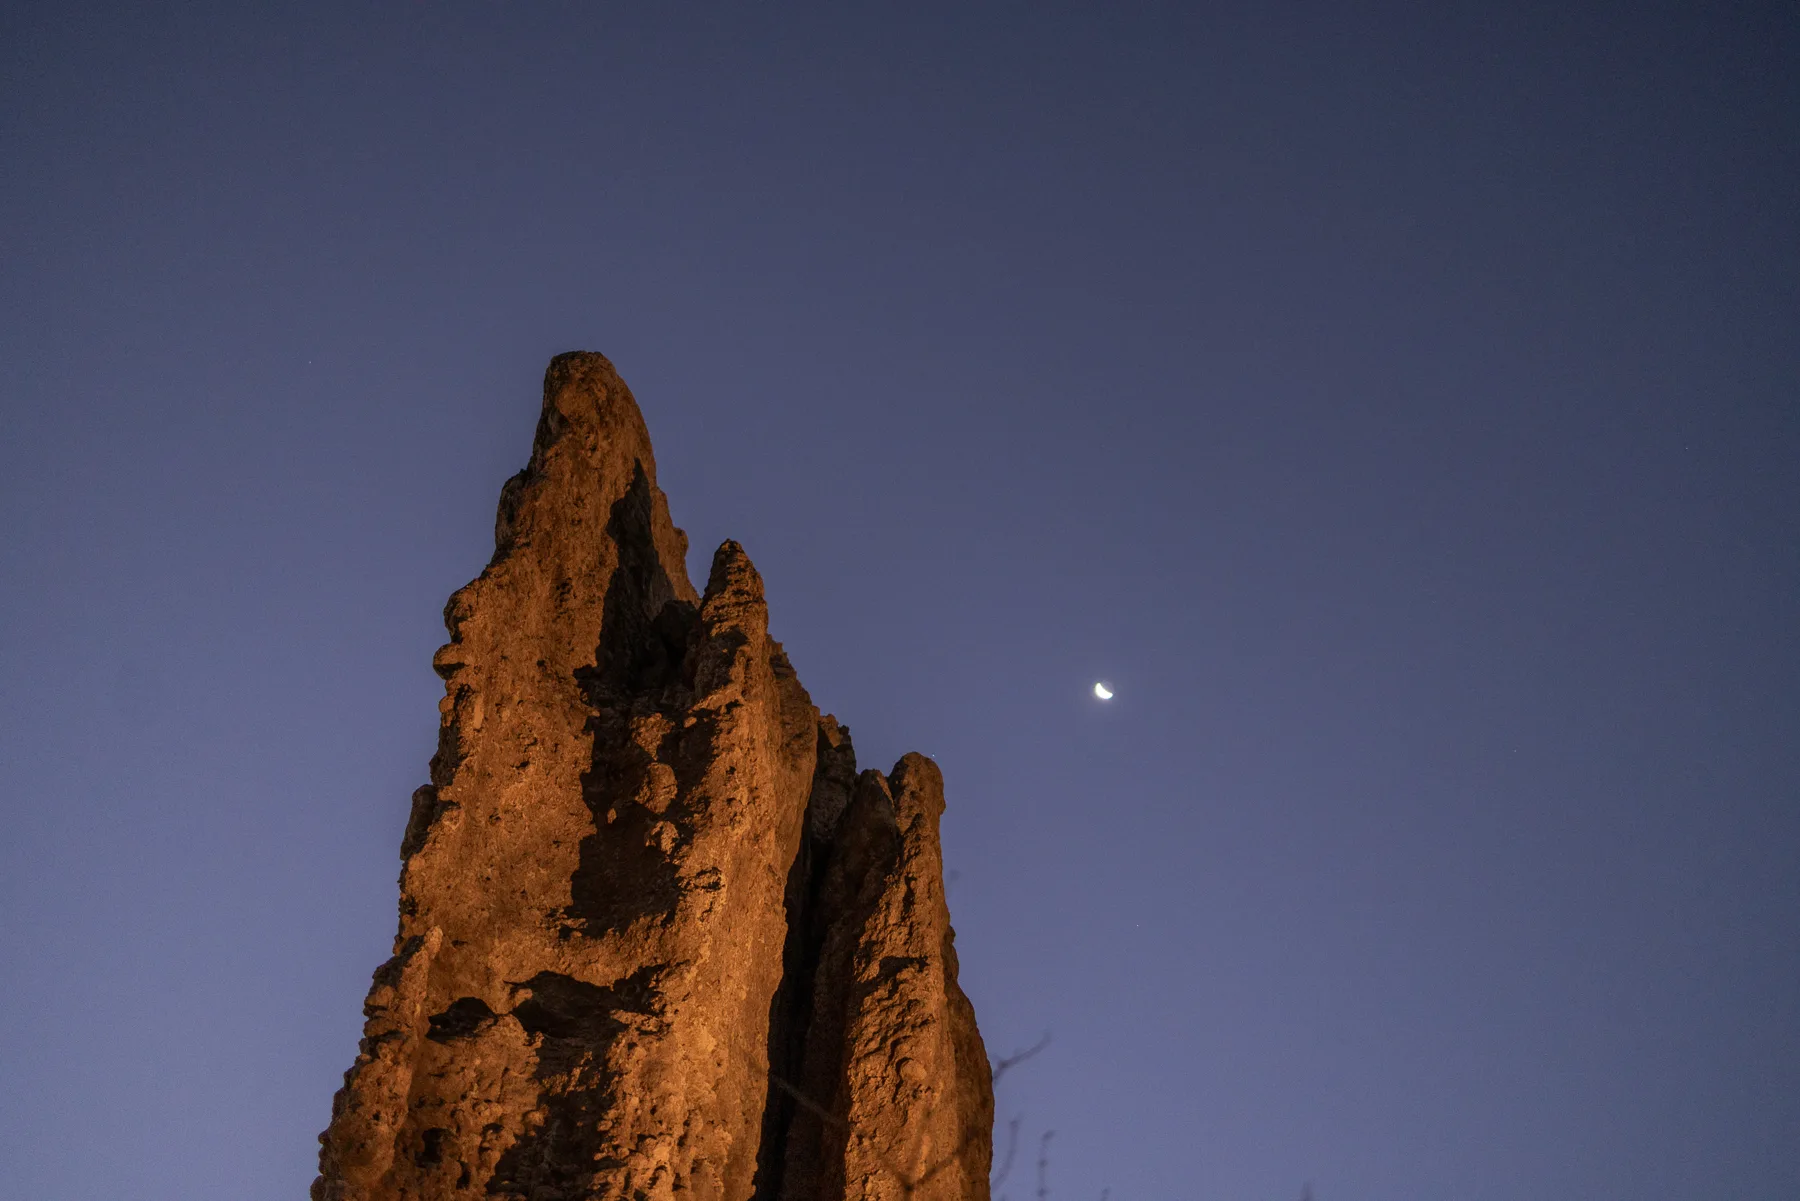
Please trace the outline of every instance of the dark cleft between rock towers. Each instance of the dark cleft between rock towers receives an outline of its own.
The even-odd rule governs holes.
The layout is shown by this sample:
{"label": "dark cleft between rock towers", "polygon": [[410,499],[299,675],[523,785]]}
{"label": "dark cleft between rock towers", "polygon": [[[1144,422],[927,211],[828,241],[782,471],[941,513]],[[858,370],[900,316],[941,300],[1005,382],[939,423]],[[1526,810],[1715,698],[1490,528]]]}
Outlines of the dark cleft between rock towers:
{"label": "dark cleft between rock towers", "polygon": [[450,639],[433,661],[446,686],[429,784],[416,792],[402,842],[400,920],[392,958],[374,973],[362,1043],[324,1131],[314,1201],[460,1198],[775,1201],[987,1198],[993,1107],[989,1064],[958,974],[937,842],[944,783],[931,760],[909,754],[889,773],[858,771],[848,730],[815,708],[769,628],[761,578],[739,544],[719,547],[703,595],[686,578],[686,537],[672,524],[639,408],[605,357],[579,352],[551,361],[529,464],[502,488],[493,560],[445,606]]}

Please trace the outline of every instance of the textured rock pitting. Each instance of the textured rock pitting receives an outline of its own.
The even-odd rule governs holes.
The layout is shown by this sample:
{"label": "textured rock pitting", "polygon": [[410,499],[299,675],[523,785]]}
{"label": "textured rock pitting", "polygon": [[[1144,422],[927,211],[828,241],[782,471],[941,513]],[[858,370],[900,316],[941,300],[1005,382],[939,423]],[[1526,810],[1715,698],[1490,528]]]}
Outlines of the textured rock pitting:
{"label": "textured rock pitting", "polygon": [[957,977],[936,835],[943,781],[929,759],[908,755],[890,776],[856,770],[848,731],[816,710],[769,630],[761,579],[736,542],[718,548],[703,597],[685,577],[686,537],[671,523],[642,419],[626,387],[603,356],[571,353],[551,362],[530,463],[502,489],[493,561],[445,607],[450,640],[434,661],[446,684],[439,745],[403,836],[399,934],[366,999],[364,1039],[324,1134],[314,1201],[487,1198],[713,1199],[986,1198],[992,1109],[988,1061]]}

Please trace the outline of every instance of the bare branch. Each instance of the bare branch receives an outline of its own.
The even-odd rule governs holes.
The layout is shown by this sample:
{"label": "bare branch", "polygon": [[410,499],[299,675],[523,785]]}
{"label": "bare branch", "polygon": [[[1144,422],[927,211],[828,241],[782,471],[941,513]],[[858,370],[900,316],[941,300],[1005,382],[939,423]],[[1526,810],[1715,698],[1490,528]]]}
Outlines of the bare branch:
{"label": "bare branch", "polygon": [[804,1093],[772,1071],[766,1073],[770,1081],[814,1116],[840,1130],[849,1131],[850,1127],[846,1120],[820,1106]]}
{"label": "bare branch", "polygon": [[991,1178],[990,1189],[996,1189],[1005,1182],[1012,1168],[1016,1155],[1021,1119],[1016,1116],[1008,1122],[1008,1133],[1004,1160],[996,1176]]}
{"label": "bare branch", "polygon": [[1047,1048],[1051,1040],[1051,1034],[1047,1031],[1036,1043],[1024,1050],[991,1064],[991,1078],[993,1085],[997,1086],[1006,1073],[1012,1068],[1032,1058]]}

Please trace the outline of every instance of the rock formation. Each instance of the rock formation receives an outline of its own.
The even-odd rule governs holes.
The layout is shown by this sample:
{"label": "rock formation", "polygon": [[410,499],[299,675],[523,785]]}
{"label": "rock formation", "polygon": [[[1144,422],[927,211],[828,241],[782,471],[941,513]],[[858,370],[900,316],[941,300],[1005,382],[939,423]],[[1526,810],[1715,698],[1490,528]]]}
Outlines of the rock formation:
{"label": "rock formation", "polygon": [[909,754],[889,773],[857,772],[848,731],[817,711],[768,627],[761,578],[737,543],[718,548],[703,596],[685,576],[686,536],[671,523],[639,409],[608,361],[597,354],[564,354],[550,363],[530,463],[502,489],[493,560],[445,608],[450,640],[434,658],[447,687],[429,785],[416,791],[402,845],[400,920],[392,958],[374,974],[360,1051],[334,1102],[313,1201],[422,1201],[439,1198],[820,1201],[854,1198],[986,1199],[993,1106],[989,1063],[958,979],[936,835],[943,781],[931,760]]}

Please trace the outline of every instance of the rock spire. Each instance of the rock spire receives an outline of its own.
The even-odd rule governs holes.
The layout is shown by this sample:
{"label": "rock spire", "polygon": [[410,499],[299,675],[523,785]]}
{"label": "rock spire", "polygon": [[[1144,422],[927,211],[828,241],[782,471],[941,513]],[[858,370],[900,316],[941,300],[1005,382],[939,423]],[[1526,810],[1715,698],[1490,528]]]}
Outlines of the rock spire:
{"label": "rock spire", "polygon": [[716,551],[703,595],[686,578],[686,541],[657,486],[649,438],[633,397],[604,356],[575,352],[551,361],[529,465],[502,488],[492,561],[444,610],[450,639],[433,660],[447,687],[429,785],[416,791],[401,848],[400,919],[392,958],[373,975],[360,1051],[332,1105],[313,1201],[559,1200],[838,1201],[849,1198],[985,1201],[993,1107],[989,1062],[958,978],[937,843],[944,784],[932,761],[909,754],[888,774],[857,770],[848,731],[816,709],[769,629],[761,579],[740,545],[728,541]]}

